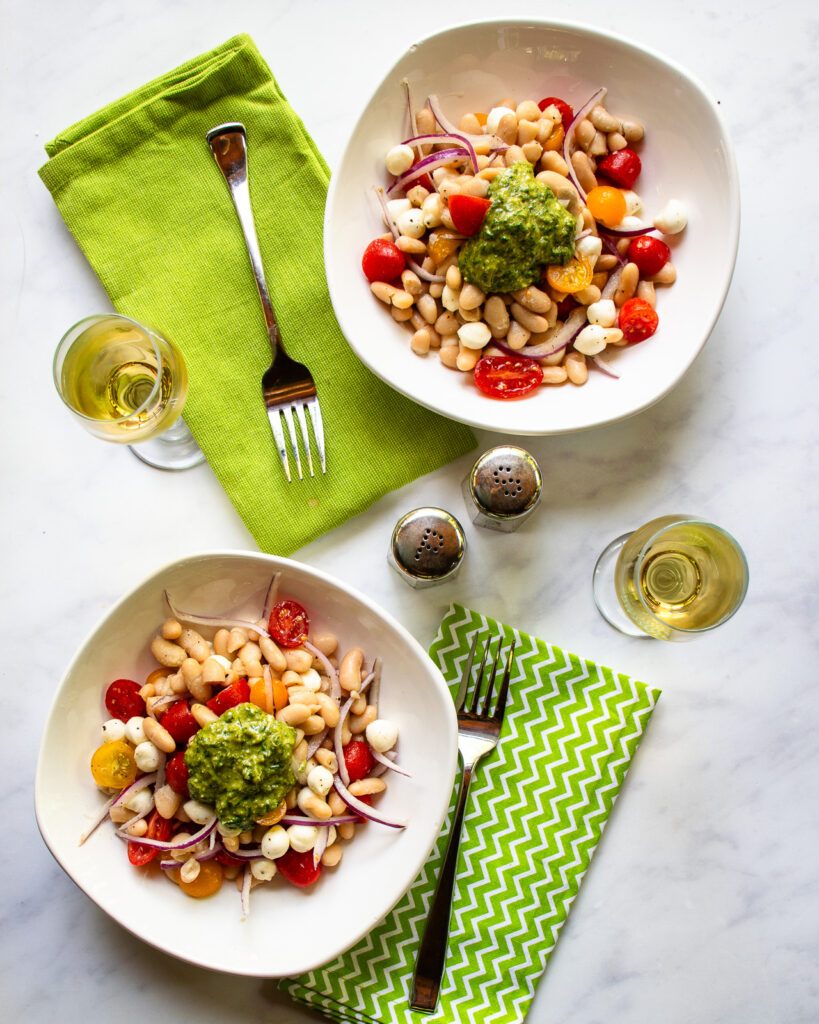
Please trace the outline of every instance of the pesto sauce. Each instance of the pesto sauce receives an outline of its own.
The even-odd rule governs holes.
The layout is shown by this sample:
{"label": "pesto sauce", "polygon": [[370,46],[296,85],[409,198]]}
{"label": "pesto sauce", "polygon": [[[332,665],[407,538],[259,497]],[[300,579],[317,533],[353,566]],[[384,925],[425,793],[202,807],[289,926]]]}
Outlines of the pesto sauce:
{"label": "pesto sauce", "polygon": [[535,179],[532,166],[527,162],[518,162],[495,178],[488,189],[491,203],[479,233],[465,243],[459,257],[459,266],[465,280],[475,285],[486,294],[512,292],[524,288],[538,279],[544,266],[567,263],[574,255],[575,219],[555,198],[551,188]]}
{"label": "pesto sauce", "polygon": [[276,808],[295,783],[292,760],[296,734],[292,728],[253,704],[245,703],[228,710],[218,720],[203,728],[193,736],[185,753],[185,762],[189,770],[188,785],[191,796],[214,807],[220,821],[229,828],[248,829],[259,818]]}

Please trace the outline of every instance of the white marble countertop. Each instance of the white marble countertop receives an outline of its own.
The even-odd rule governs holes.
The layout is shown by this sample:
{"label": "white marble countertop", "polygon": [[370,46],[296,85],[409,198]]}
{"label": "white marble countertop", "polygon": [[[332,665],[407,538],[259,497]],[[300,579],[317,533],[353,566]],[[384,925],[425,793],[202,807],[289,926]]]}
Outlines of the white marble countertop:
{"label": "white marble countertop", "polygon": [[[453,597],[664,688],[664,697],[539,990],[530,1018],[538,1024],[780,1024],[819,1020],[819,883],[817,635],[817,342],[809,314],[817,158],[816,25],[804,0],[780,6],[752,0],[741,9],[708,4],[575,4],[554,0],[548,12],[620,31],[688,66],[718,97],[736,143],[742,187],[743,229],[734,284],[711,341],[677,390],[649,412],[610,428],[531,444],[548,476],[545,507],[522,541],[470,530],[470,560],[458,582],[423,595],[407,589],[382,558],[393,521],[405,509],[428,501],[458,510],[463,461],[390,495],[362,516],[300,552],[299,556],[364,588],[427,642],[445,604]],[[7,1021],[83,1023],[90,1021],[304,1022],[315,1018],[279,997],[271,983],[206,974],[146,947],[108,919],[62,874],[37,835],[31,798],[35,758],[51,694],[74,648],[111,602],[156,566],[192,549],[254,546],[207,467],[174,476],[153,472],[120,449],[87,437],[66,415],[49,381],[52,351],[65,326],[108,304],[36,175],[45,141],[78,117],[239,31],[250,32],[332,165],[357,110],[388,65],[418,34],[457,20],[458,6],[419,1],[395,10],[379,3],[146,0],[136,7],[105,0],[2,2],[0,52],[3,187],[0,212],[3,373],[0,379],[3,568],[0,578],[3,638],[2,801],[6,840],[0,851],[0,1016]],[[596,553],[610,538],[658,513],[690,510],[732,529],[745,546],[753,573],[749,598],[736,620],[696,644],[674,645],[627,639],[610,630],[595,613],[588,584]],[[461,16],[494,16],[498,2],[474,0]],[[507,14],[534,14],[536,6],[512,0]]]}

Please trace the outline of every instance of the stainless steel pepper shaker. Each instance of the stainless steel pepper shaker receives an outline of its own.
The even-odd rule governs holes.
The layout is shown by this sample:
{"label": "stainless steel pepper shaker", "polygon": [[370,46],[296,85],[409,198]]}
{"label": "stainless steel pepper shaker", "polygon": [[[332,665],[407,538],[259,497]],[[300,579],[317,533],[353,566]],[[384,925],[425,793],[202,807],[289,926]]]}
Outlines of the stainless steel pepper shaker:
{"label": "stainless steel pepper shaker", "polygon": [[465,551],[465,538],[463,530],[457,519],[445,510],[434,507],[424,507],[410,511],[400,518],[393,531],[388,559],[391,565],[408,584],[417,589],[433,586],[454,578],[460,567]]}
{"label": "stainless steel pepper shaker", "polygon": [[524,449],[513,445],[499,445],[480,456],[463,482],[462,488],[470,519],[475,525],[504,532],[512,532],[531,516],[540,501],[542,490],[542,477],[538,464],[532,455]]}

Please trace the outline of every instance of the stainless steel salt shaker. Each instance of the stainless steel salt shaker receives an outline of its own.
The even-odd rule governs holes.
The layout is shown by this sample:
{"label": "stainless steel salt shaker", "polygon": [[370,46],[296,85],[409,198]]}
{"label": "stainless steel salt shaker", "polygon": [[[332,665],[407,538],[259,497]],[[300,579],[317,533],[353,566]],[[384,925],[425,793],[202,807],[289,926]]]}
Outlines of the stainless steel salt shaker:
{"label": "stainless steel salt shaker", "polygon": [[540,501],[542,490],[542,477],[538,464],[532,455],[524,449],[513,445],[499,445],[480,456],[463,482],[462,488],[470,519],[475,525],[504,532],[512,532],[531,516]]}
{"label": "stainless steel salt shaker", "polygon": [[425,507],[412,510],[400,518],[393,531],[388,559],[391,565],[410,586],[417,589],[433,586],[450,580],[457,574],[465,553],[465,538],[463,530],[457,519],[445,510],[434,507]]}

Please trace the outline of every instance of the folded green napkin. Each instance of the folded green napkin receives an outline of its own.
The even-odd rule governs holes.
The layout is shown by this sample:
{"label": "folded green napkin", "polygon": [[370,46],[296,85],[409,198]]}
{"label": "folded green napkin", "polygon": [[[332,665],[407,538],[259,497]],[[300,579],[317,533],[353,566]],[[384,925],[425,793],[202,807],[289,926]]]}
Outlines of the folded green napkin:
{"label": "folded green napkin", "polygon": [[446,1024],[516,1024],[524,1018],[543,970],[581,882],[660,692],[461,606],[451,606],[429,651],[455,694],[474,633],[516,641],[514,665],[501,743],[477,768],[465,816],[445,973],[438,1009],[432,1016],[409,1010],[408,1001],[415,958],[446,843],[446,828],[421,874],[389,916],[360,943],[327,966],[281,984],[295,998],[342,1022],[411,1024],[434,1020]]}
{"label": "folded green napkin", "polygon": [[[384,494],[468,451],[476,441],[468,429],[423,410],[387,387],[360,363],[344,340],[330,305],[322,257],[322,220],[330,171],[249,36],[240,36],[192,60],[71,127],[46,146],[50,159],[39,172],[69,227],[118,311],[155,327],[182,348],[192,381],[184,417],[229,497],[262,549],[287,554],[361,511]],[[288,353],[310,367],[318,387],[327,443],[328,474],[307,482],[286,485],[261,397],[260,377],[270,361],[269,344],[243,240],[227,187],[205,141],[206,131],[228,121],[242,121],[248,133],[250,189],[268,282]]]}

